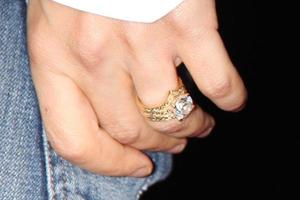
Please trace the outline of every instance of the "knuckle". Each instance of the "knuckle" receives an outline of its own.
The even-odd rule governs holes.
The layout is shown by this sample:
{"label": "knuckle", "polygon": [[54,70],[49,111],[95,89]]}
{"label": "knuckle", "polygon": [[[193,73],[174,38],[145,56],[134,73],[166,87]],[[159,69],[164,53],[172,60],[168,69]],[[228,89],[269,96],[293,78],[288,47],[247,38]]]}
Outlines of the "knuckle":
{"label": "knuckle", "polygon": [[183,10],[181,9],[175,9],[173,13],[165,18],[166,23],[171,26],[171,27],[176,34],[186,39],[189,38],[193,39],[198,38],[202,38],[213,32],[217,32],[219,26],[218,25],[218,21],[215,15],[202,17],[201,20],[191,21],[191,23],[186,23],[186,21],[190,21],[190,16],[182,14]]}
{"label": "knuckle", "polygon": [[90,68],[97,66],[99,66],[103,60],[104,55],[104,51],[106,51],[109,46],[109,41],[110,41],[104,32],[97,30],[91,31],[81,30],[76,33],[72,42],[71,43],[71,48],[73,51],[75,55],[83,65],[85,67],[89,69]]}
{"label": "knuckle", "polygon": [[49,54],[50,49],[45,48],[45,46],[53,46],[53,44],[50,44],[49,41],[50,40],[47,33],[44,33],[40,31],[31,31],[28,37],[28,51],[31,64],[32,63],[38,63],[42,60],[48,60]]}
{"label": "knuckle", "polygon": [[102,55],[104,54],[102,52],[104,48],[103,46],[104,44],[95,43],[86,41],[79,41],[76,48],[76,52],[75,54],[80,61],[83,65],[84,67],[88,68],[88,69],[96,66],[100,64],[103,59]]}
{"label": "knuckle", "polygon": [[208,97],[213,98],[220,99],[218,98],[223,98],[229,95],[230,95],[231,91],[231,84],[229,80],[227,79],[221,79],[223,80],[216,81],[209,86],[205,88],[207,89],[204,91]]}
{"label": "knuckle", "polygon": [[77,164],[82,164],[86,162],[86,157],[87,153],[86,152],[86,148],[81,145],[67,145],[67,146],[60,150],[63,150],[57,153],[59,153],[59,154],[67,160],[68,160]]}
{"label": "knuckle", "polygon": [[136,143],[139,139],[141,131],[139,127],[135,124],[131,123],[125,124],[127,125],[121,124],[113,125],[113,127],[110,127],[112,137],[119,141],[120,143],[125,144],[127,145]]}
{"label": "knuckle", "polygon": [[51,145],[56,152],[65,159],[77,164],[82,164],[86,162],[87,157],[86,157],[88,149],[87,150],[87,145],[84,144],[83,140],[78,140],[78,139],[74,137],[70,137],[71,134],[66,133],[66,131],[61,131],[63,130],[57,131],[51,131],[51,129],[46,131]]}
{"label": "knuckle", "polygon": [[172,121],[164,124],[158,127],[159,131],[167,134],[172,134],[180,132],[185,129],[186,125],[186,119],[184,119],[184,120],[180,122],[178,121]]}

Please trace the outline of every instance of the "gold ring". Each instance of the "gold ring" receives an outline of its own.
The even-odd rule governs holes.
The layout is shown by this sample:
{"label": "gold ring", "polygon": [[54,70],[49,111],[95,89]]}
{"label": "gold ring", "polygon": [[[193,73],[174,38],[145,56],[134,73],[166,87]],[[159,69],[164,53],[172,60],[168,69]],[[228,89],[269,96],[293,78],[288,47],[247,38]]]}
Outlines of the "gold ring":
{"label": "gold ring", "polygon": [[139,103],[142,110],[143,115],[148,119],[155,122],[166,121],[176,119],[180,121],[187,117],[192,111],[194,107],[195,107],[191,96],[190,96],[181,80],[179,78],[179,85],[177,89],[169,91],[168,96],[166,100],[162,105],[155,107],[148,107],[143,104],[139,98]]}

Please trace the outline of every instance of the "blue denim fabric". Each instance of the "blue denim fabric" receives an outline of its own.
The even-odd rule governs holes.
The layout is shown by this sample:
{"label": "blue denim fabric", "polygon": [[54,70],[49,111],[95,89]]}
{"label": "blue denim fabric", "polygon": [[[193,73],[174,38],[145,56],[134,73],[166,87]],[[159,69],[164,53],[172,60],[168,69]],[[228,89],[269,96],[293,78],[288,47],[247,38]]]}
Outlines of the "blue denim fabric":
{"label": "blue denim fabric", "polygon": [[38,106],[30,77],[30,73],[26,54],[25,31],[25,15],[24,2],[8,0],[0,0],[0,200],[22,199],[43,199],[47,195],[46,186],[44,158],[43,151],[43,146],[41,134],[41,126]]}
{"label": "blue denim fabric", "polygon": [[39,112],[38,105],[31,78],[26,46],[26,5],[25,0],[0,0],[0,200],[43,200],[45,199],[56,200],[128,200],[138,199],[141,193],[150,185],[164,178],[169,174],[171,167],[171,156],[163,153],[153,153],[149,154],[156,164],[156,169],[153,175],[147,178],[106,177],[90,173],[75,166],[64,160],[55,153],[48,144],[42,124]]}

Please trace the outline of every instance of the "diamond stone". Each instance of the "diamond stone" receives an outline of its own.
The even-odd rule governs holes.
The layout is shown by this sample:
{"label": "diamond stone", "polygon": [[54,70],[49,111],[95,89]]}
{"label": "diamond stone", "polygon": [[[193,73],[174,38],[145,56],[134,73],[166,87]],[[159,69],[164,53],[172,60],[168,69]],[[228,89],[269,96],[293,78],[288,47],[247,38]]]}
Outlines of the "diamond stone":
{"label": "diamond stone", "polygon": [[177,100],[175,104],[175,116],[178,120],[182,120],[183,119],[192,111],[194,107],[192,97],[188,95],[186,96],[180,96]]}

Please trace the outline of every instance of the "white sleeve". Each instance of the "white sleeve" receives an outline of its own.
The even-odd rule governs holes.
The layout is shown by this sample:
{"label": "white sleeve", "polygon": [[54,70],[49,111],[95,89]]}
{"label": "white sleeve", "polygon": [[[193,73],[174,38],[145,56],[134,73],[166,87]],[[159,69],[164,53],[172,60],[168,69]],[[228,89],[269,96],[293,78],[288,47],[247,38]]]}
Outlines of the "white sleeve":
{"label": "white sleeve", "polygon": [[107,17],[123,20],[138,22],[150,23],[155,21],[161,18],[166,15],[185,0],[52,0],[61,4],[83,11],[92,13]]}

